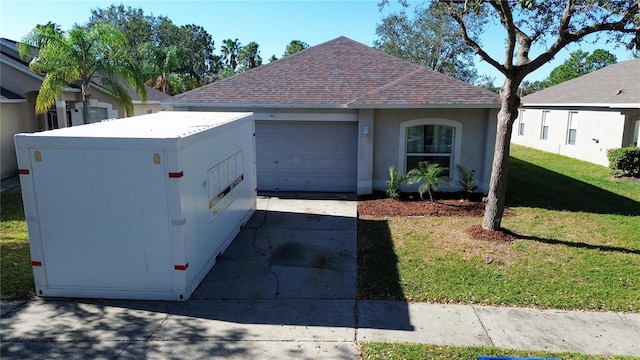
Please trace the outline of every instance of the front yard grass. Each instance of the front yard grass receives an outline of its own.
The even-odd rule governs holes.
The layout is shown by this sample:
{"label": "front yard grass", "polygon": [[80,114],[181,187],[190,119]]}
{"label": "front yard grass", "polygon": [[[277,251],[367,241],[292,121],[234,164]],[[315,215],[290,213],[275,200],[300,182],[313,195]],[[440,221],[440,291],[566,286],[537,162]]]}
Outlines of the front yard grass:
{"label": "front yard grass", "polygon": [[518,357],[553,358],[558,358],[564,360],[629,360],[638,358],[623,356],[596,356],[572,353],[557,353],[537,351],[510,350],[487,347],[461,347],[418,344],[374,343],[363,343],[361,346],[361,354],[360,358],[364,360],[401,359],[458,360],[463,360],[476,359],[480,356]]}
{"label": "front yard grass", "polygon": [[511,210],[503,220],[503,227],[515,233],[518,240],[511,242],[482,241],[473,239],[464,231],[468,226],[480,223],[482,218],[446,217],[397,217],[385,218],[365,217],[358,219],[358,294],[360,298],[405,300],[423,302],[452,303],[567,309],[640,312],[640,196],[640,183],[612,178],[610,170],[601,166],[514,145],[510,164],[508,204]]}
{"label": "front yard grass", "polygon": [[21,194],[19,190],[9,190],[2,193],[0,199],[0,300],[12,300],[27,299],[34,296],[34,282],[32,270],[27,229],[22,202]]}

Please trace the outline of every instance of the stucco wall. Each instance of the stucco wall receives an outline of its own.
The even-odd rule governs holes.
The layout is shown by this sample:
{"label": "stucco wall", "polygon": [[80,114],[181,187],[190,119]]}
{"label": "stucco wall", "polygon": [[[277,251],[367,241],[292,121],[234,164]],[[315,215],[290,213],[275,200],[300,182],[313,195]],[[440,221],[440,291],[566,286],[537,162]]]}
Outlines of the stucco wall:
{"label": "stucco wall", "polygon": [[[26,73],[16,69],[14,67],[4,64],[0,67],[0,71],[2,74],[2,85],[6,88],[17,94],[24,94],[30,92],[38,92],[41,86],[41,81]],[[10,86],[4,85],[6,84],[10,84]]]}
{"label": "stucco wall", "polygon": [[143,115],[160,112],[161,111],[170,110],[166,107],[162,106],[158,103],[134,103],[134,112],[133,116]]}
{"label": "stucco wall", "polygon": [[25,132],[32,132],[37,131],[39,127],[33,109],[33,101],[19,104],[11,103],[4,103],[0,104],[0,118],[1,150],[1,172],[0,177],[5,178],[17,174],[17,163],[13,136],[18,133]]}
{"label": "stucco wall", "polygon": [[[402,122],[420,119],[441,119],[452,120],[461,124],[461,139],[459,159],[461,164],[472,169],[476,169],[476,177],[480,184],[480,190],[487,192],[490,175],[490,166],[492,161],[495,138],[496,111],[485,109],[417,109],[413,110],[376,110],[374,117],[374,151],[373,174],[373,188],[379,190],[385,190],[388,177],[388,169],[391,164],[398,166],[404,158],[404,154],[400,155],[401,127]],[[453,179],[451,186],[443,186],[442,190],[457,190],[457,175],[454,167],[451,171]]]}
{"label": "stucco wall", "polygon": [[[608,167],[607,150],[621,147],[623,142],[623,134],[625,126],[625,115],[619,111],[611,110],[579,110],[575,116],[577,123],[575,144],[568,144],[567,137],[568,132],[569,112],[576,110],[562,109],[549,110],[548,117],[549,130],[547,140],[541,140],[542,119],[543,109],[521,109],[520,117],[515,121],[512,136],[512,143],[518,144],[602,165]],[[521,118],[524,119],[524,135],[519,135],[518,131]]]}

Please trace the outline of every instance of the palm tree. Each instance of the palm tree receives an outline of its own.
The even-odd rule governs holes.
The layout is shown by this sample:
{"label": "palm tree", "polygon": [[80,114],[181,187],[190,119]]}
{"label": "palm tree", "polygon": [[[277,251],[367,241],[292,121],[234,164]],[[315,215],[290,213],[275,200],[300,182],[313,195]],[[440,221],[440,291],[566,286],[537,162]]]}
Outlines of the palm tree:
{"label": "palm tree", "polygon": [[145,85],[150,86],[164,93],[172,92],[182,87],[178,84],[180,80],[178,73],[173,73],[179,68],[182,54],[180,48],[175,45],[162,48],[158,48],[155,44],[150,42],[140,45],[139,52],[145,60],[143,71],[145,80]]}
{"label": "palm tree", "polygon": [[248,70],[262,65],[262,60],[259,49],[259,44],[255,42],[250,42],[239,50],[238,58],[241,65],[242,70]]}
{"label": "palm tree", "polygon": [[224,40],[221,49],[223,58],[225,59],[225,63],[235,72],[238,64],[238,54],[240,50],[240,43],[237,38],[234,40],[228,39]]}
{"label": "palm tree", "polygon": [[448,176],[445,176],[449,168],[444,168],[436,163],[430,163],[426,161],[419,162],[418,167],[411,170],[407,173],[407,179],[409,184],[419,183],[423,183],[419,188],[419,193],[422,200],[425,191],[428,191],[430,199],[433,203],[434,199],[433,196],[433,191],[438,189],[443,182],[448,182],[449,180]]}
{"label": "palm tree", "polygon": [[127,41],[124,34],[107,24],[95,24],[90,29],[76,28],[69,31],[67,35],[58,31],[52,31],[50,26],[37,26],[26,36],[18,46],[19,54],[24,58],[31,57],[33,48],[37,47],[39,51],[29,65],[30,69],[45,76],[36,101],[36,114],[43,114],[53,105],[60,96],[64,87],[71,84],[79,83],[82,92],[83,108],[83,118],[85,123],[89,122],[91,90],[94,81],[99,81],[101,86],[111,93],[123,106],[127,117],[133,113],[132,101],[123,84],[130,85],[145,101],[147,97],[141,70],[126,54]]}

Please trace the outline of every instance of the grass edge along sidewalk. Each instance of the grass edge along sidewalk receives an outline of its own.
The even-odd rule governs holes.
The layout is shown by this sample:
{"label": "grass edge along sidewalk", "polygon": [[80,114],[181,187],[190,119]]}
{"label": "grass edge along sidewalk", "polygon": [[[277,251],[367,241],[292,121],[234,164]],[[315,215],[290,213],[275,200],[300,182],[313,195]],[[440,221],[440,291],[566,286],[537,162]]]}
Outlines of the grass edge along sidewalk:
{"label": "grass edge along sidewalk", "polygon": [[456,346],[449,346],[418,344],[378,343],[360,343],[360,359],[365,360],[400,359],[413,360],[411,359],[448,360],[474,360],[481,356],[517,357],[520,358],[556,358],[564,360],[628,360],[639,359],[636,357],[625,356],[589,355],[565,352],[561,353],[542,351],[512,350],[492,347]]}

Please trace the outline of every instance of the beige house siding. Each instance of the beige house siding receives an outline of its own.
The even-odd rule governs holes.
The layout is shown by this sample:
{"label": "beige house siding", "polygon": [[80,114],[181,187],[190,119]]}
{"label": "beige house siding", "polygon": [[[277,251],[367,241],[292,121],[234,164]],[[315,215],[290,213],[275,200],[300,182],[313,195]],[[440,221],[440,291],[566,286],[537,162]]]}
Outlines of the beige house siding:
{"label": "beige house siding", "polygon": [[476,169],[476,177],[479,182],[479,190],[487,193],[489,184],[495,139],[497,110],[481,109],[414,109],[410,110],[375,110],[374,123],[373,189],[382,190],[387,188],[388,172],[389,166],[393,164],[400,168],[404,168],[404,163],[405,154],[400,154],[402,147],[400,142],[405,136],[401,136],[401,125],[405,122],[422,119],[427,123],[432,120],[436,122],[440,119],[449,120],[460,124],[461,138],[460,144],[453,144],[461,152],[453,157],[459,159],[459,163],[454,162],[454,168],[450,170],[453,180],[450,186],[443,186],[442,190],[457,191],[457,174],[455,170],[455,165],[460,164],[472,169]]}
{"label": "beige house siding", "polygon": [[134,116],[149,114],[169,110],[167,107],[163,106],[159,103],[150,103],[134,102]]}
{"label": "beige house siding", "polygon": [[1,145],[1,171],[0,178],[5,178],[17,174],[17,163],[13,136],[17,133],[24,132],[34,132],[39,129],[39,125],[32,108],[28,105],[29,101],[22,103],[0,103],[0,123]]}

